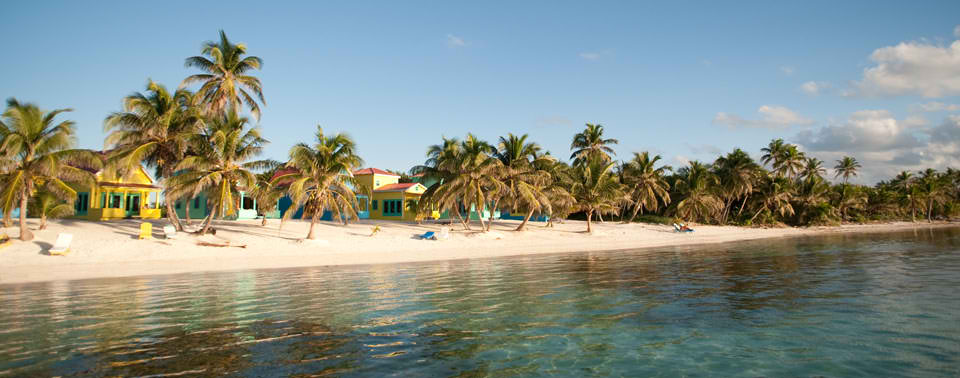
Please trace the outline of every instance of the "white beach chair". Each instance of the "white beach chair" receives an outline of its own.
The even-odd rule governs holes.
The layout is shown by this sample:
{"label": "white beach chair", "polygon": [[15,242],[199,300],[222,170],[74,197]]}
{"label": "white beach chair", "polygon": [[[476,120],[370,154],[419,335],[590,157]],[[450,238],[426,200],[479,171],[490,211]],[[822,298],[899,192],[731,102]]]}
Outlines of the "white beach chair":
{"label": "white beach chair", "polygon": [[177,237],[177,233],[175,227],[169,225],[162,228],[166,239],[176,239]]}
{"label": "white beach chair", "polygon": [[449,238],[449,234],[450,228],[448,227],[441,227],[439,232],[436,236],[437,240],[444,240],[448,238]]}
{"label": "white beach chair", "polygon": [[73,235],[68,233],[60,233],[54,245],[48,252],[51,255],[64,255],[68,253],[70,245],[72,241]]}

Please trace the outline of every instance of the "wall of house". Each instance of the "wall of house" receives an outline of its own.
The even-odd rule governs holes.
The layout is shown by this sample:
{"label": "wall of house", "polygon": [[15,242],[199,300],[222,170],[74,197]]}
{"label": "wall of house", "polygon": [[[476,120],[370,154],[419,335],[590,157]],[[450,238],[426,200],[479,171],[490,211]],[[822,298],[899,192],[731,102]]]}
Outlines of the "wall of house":
{"label": "wall of house", "polygon": [[355,177],[359,184],[364,186],[372,190],[380,187],[385,185],[394,184],[398,183],[400,177],[396,176],[376,174],[366,174],[364,175],[356,175]]}
{"label": "wall of house", "polygon": [[[123,184],[152,185],[153,182],[142,168],[136,170],[131,178],[125,180],[116,176],[104,177],[102,173],[97,175],[98,184],[91,188],[78,185],[70,185],[78,193],[75,201],[73,218],[95,220],[123,219],[129,216],[138,217],[144,219],[158,219],[162,216],[159,208],[159,189],[128,186]],[[139,196],[139,208],[128,210],[128,208],[137,205],[130,199]]]}

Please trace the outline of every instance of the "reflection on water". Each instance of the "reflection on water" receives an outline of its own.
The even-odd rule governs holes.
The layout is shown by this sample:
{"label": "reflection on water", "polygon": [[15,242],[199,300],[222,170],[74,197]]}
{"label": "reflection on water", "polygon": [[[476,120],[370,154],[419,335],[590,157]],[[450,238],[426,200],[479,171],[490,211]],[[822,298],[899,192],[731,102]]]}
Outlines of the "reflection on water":
{"label": "reflection on water", "polygon": [[155,376],[184,375],[286,376],[414,375],[418,376],[653,375],[826,376],[955,376],[960,374],[960,240],[960,228],[877,235],[846,235],[634,252],[588,253],[415,264],[218,273],[0,286],[0,375]]}

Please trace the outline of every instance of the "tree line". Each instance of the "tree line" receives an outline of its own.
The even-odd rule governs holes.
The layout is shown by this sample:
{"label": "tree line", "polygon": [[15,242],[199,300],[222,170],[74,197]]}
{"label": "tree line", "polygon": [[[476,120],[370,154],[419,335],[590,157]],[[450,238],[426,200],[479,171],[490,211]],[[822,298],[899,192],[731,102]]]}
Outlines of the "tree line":
{"label": "tree line", "polygon": [[[549,215],[548,227],[569,216],[584,216],[588,233],[594,219],[617,217],[625,223],[656,216],[710,224],[812,225],[856,221],[952,217],[960,210],[960,173],[955,169],[906,172],[872,186],[849,184],[862,166],[851,156],[837,161],[831,172],[840,183],[830,183],[826,164],[778,138],[762,149],[760,163],[739,148],[709,163],[694,161],[677,169],[661,163],[663,157],[646,152],[634,153],[629,161],[616,161],[613,147],[619,140],[605,137],[603,125],[589,124],[572,138],[569,162],[559,160],[525,135],[508,134],[492,144],[469,133],[464,139],[446,138],[428,148],[425,162],[411,169],[406,179],[416,176],[430,184],[420,201],[406,204],[407,210],[418,212],[418,219],[435,210],[450,212],[466,229],[471,229],[469,209],[487,210],[487,219],[479,219],[481,230],[488,231],[498,209],[524,215],[516,231],[523,231],[534,214]],[[280,198],[286,194],[311,222],[307,238],[314,238],[314,225],[326,210],[345,223],[357,217],[357,193],[368,193],[372,188],[361,188],[350,172],[363,166],[354,140],[344,133],[327,134],[317,125],[313,144],[299,143],[291,148],[286,163],[258,158],[267,142],[250,117],[258,121],[265,101],[260,80],[250,73],[262,67],[263,59],[247,54],[247,45],[231,42],[222,30],[219,40],[204,42],[200,55],[186,58],[185,66],[201,71],[184,79],[174,92],[149,79],[144,91],[125,96],[122,110],[108,115],[104,122],[106,152],[76,149],[76,129],[73,121],[57,121],[59,115],[71,109],[44,111],[37,106],[10,98],[0,120],[0,209],[5,227],[12,226],[11,211],[29,207],[40,216],[42,229],[48,216],[71,215],[77,194],[70,184],[94,186],[97,170],[122,177],[131,175],[142,163],[153,170],[163,188],[165,216],[181,232],[190,215],[180,220],[172,203],[204,194],[212,211],[202,221],[199,233],[207,233],[213,219],[234,215],[239,207],[241,190],[255,197],[259,214],[274,211]],[[21,210],[19,222],[21,240],[32,239]]]}

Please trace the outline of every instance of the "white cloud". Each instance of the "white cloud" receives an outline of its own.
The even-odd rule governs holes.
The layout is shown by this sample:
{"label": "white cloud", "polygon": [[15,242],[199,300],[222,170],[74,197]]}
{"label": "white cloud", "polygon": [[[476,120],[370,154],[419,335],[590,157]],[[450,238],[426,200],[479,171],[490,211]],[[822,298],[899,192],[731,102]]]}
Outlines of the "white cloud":
{"label": "white cloud", "polygon": [[588,60],[597,60],[601,57],[601,53],[597,52],[582,52],[578,55],[582,58]]}
{"label": "white cloud", "polygon": [[712,121],[713,124],[725,125],[732,128],[741,127],[779,129],[785,129],[792,126],[809,125],[813,123],[813,120],[802,116],[790,109],[782,106],[772,105],[763,105],[757,111],[760,115],[760,119],[754,120],[745,119],[737,115],[723,112],[717,113]]}
{"label": "white cloud", "polygon": [[467,45],[467,43],[461,38],[452,34],[447,34],[446,37],[446,42],[447,46],[452,48],[463,47]]}
{"label": "white cloud", "polygon": [[780,68],[781,72],[788,76],[790,76],[794,74],[795,70],[795,68],[790,66],[781,66]]}
{"label": "white cloud", "polygon": [[929,103],[915,104],[911,106],[911,110],[917,112],[939,112],[944,111],[949,112],[960,111],[960,105],[956,104],[948,104],[940,102],[927,102]]}
{"label": "white cloud", "polygon": [[845,156],[852,156],[858,159],[863,166],[861,177],[856,181],[864,183],[874,183],[879,180],[888,179],[902,170],[917,170],[929,167],[939,169],[960,165],[960,116],[950,116],[940,125],[932,128],[924,118],[915,117],[899,120],[886,110],[865,110],[852,113],[847,120],[812,130],[806,130],[795,135],[791,141],[801,146],[804,151],[826,161],[830,167],[834,161]]}
{"label": "white cloud", "polygon": [[[935,45],[924,41],[911,41],[877,49],[869,56],[874,65],[863,70],[863,79],[853,84],[860,95],[875,96],[920,95],[924,97],[935,98],[947,96],[960,95],[960,41],[954,41],[948,46]],[[954,29],[955,37],[960,38],[956,29]]]}
{"label": "white cloud", "polygon": [[817,95],[821,93],[825,90],[833,88],[833,86],[831,83],[823,81],[808,81],[800,85],[800,90],[807,94],[812,95]]}

